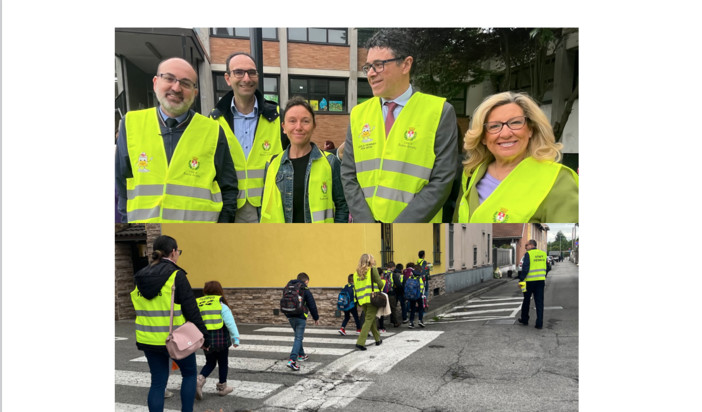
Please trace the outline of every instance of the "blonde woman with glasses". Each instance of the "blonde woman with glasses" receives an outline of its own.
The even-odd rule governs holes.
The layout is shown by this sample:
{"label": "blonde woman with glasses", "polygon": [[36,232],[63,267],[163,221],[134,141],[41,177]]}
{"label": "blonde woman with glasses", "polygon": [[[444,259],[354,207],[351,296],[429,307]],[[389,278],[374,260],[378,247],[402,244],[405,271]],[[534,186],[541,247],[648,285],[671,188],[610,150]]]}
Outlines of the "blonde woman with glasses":
{"label": "blonde woman with glasses", "polygon": [[572,169],[560,164],[562,144],[556,143],[552,128],[546,116],[534,100],[525,94],[508,92],[488,96],[475,111],[471,126],[465,135],[464,144],[466,156],[459,200],[457,223],[555,223],[559,222],[572,223],[578,222],[578,176]]}

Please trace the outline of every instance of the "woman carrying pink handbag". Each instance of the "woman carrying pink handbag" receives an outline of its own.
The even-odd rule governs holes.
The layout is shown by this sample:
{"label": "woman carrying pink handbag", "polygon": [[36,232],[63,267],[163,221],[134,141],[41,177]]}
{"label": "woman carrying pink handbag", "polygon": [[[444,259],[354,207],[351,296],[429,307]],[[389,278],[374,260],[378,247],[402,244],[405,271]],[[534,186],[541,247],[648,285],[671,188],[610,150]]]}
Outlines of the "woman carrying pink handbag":
{"label": "woman carrying pink handbag", "polygon": [[[191,287],[186,277],[186,272],[176,264],[182,252],[178,247],[176,240],[169,236],[160,236],[154,241],[151,264],[137,272],[134,278],[136,287],[131,293],[132,302],[136,312],[136,344],[138,349],[144,351],[151,375],[151,384],[147,401],[149,411],[162,411],[164,407],[164,396],[170,370],[170,358],[166,346],[166,340],[169,334],[172,289],[175,284],[173,323],[174,329],[188,321],[193,323],[204,335],[203,349],[210,346],[209,335],[199,310]],[[181,411],[192,412],[195,399],[197,372],[195,352],[186,357],[175,361],[181,372],[183,378],[180,390],[181,400]]]}

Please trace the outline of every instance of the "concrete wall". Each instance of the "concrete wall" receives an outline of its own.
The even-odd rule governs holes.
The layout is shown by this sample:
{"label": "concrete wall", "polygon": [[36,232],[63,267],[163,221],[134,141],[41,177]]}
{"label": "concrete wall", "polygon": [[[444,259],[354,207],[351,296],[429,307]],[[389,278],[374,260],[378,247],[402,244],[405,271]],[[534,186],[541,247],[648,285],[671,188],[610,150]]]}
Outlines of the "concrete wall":
{"label": "concrete wall", "polygon": [[[445,289],[445,293],[450,293],[482,282],[487,280],[492,279],[492,266],[485,266],[473,269],[465,270],[445,274],[444,277]],[[431,284],[430,284],[431,288],[435,287]]]}

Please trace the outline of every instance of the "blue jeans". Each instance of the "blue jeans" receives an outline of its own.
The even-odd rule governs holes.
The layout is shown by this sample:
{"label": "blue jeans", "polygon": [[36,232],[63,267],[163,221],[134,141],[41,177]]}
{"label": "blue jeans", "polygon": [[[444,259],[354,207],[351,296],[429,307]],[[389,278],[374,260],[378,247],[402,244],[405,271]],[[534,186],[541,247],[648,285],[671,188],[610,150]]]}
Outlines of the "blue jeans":
{"label": "blue jeans", "polygon": [[298,356],[304,356],[303,339],[304,332],[306,325],[306,318],[293,317],[289,317],[288,319],[293,329],[294,333],[294,343],[292,349],[289,360],[297,361]]}
{"label": "blue jeans", "polygon": [[200,374],[207,378],[211,374],[217,364],[219,365],[219,383],[226,383],[227,379],[228,371],[228,348],[227,348],[216,351],[205,351],[206,362],[205,366],[201,370]]}
{"label": "blue jeans", "polygon": [[423,301],[420,297],[420,299],[414,300],[410,300],[409,302],[410,310],[410,314],[409,318],[410,324],[412,324],[414,320],[414,315],[416,311],[418,314],[419,321],[422,322],[423,320]]}
{"label": "blue jeans", "polygon": [[341,328],[345,328],[349,321],[351,316],[353,316],[356,325],[356,329],[359,330],[361,329],[361,322],[359,321],[359,317],[357,309],[357,306],[354,306],[353,308],[347,311],[344,311],[344,320],[342,321]]}
{"label": "blue jeans", "polygon": [[[171,359],[167,352],[144,350],[151,374],[151,384],[147,401],[149,412],[162,412],[164,408],[164,396],[170,371]],[[195,399],[197,367],[195,357],[195,352],[182,360],[174,360],[180,369],[183,378],[180,391],[181,401],[181,410],[184,412],[192,412]]]}

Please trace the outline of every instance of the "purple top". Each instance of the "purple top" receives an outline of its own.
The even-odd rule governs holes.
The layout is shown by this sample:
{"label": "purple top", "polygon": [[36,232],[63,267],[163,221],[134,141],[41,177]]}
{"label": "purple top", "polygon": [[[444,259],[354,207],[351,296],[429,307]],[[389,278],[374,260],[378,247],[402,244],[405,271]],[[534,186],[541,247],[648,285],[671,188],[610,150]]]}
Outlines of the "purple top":
{"label": "purple top", "polygon": [[476,188],[478,192],[479,199],[479,203],[482,204],[485,199],[492,193],[501,182],[501,181],[495,178],[486,172],[482,179],[477,183]]}

